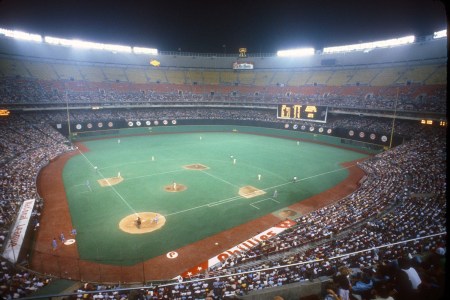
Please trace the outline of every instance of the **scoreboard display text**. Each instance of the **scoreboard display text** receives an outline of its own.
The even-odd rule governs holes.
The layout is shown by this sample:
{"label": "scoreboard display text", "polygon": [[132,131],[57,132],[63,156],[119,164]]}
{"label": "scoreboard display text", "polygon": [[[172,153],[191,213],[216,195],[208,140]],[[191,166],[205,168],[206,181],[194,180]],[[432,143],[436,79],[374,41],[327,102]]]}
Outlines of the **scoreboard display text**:
{"label": "scoreboard display text", "polygon": [[317,122],[326,123],[327,115],[327,106],[304,105],[296,104],[278,104],[277,111],[277,118],[281,119],[294,120],[310,121]]}

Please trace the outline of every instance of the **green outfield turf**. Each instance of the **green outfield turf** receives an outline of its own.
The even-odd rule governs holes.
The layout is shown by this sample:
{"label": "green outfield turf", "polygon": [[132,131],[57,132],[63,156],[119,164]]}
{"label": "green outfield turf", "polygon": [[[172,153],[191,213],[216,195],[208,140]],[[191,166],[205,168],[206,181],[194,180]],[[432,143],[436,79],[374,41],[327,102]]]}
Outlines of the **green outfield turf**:
{"label": "green outfield turf", "polygon": [[[123,137],[106,139],[83,142],[91,151],[70,159],[64,168],[63,177],[73,223],[78,230],[77,245],[82,259],[120,265],[130,265],[168,252],[188,244],[278,210],[328,189],[346,178],[348,171],[339,165],[344,162],[355,160],[367,156],[361,153],[314,143],[302,142],[298,146],[296,140],[273,137],[229,132],[204,132],[200,133],[165,134]],[[156,212],[166,217],[166,223],[161,229],[145,234],[131,234],[121,231],[118,225],[121,219],[136,212]],[[239,188],[249,185],[262,190],[267,194],[248,199],[238,196]],[[97,179],[116,177],[119,171],[124,180],[117,185],[102,187],[97,183]],[[170,185],[174,181],[187,187],[185,191],[173,193],[164,190],[164,185]],[[202,171],[183,169],[188,164],[202,164],[210,168]],[[278,198],[272,198],[275,188],[278,192]],[[297,183],[292,182],[294,175],[299,179]],[[230,155],[237,160],[235,165]]]}

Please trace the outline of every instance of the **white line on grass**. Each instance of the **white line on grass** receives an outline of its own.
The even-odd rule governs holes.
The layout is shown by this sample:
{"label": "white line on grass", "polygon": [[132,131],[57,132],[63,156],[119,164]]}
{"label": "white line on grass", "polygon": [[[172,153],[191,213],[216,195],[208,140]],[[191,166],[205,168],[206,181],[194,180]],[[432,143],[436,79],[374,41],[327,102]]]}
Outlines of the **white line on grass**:
{"label": "white line on grass", "polygon": [[[219,205],[233,201],[238,200],[243,198],[240,196],[234,196],[229,198],[220,200],[218,201],[194,207],[179,211],[164,215],[165,217],[174,215],[197,209],[204,207],[212,207],[218,205]],[[219,203],[217,204],[214,203]]]}
{"label": "white line on grass", "polygon": [[208,207],[212,207],[220,205],[237,200],[242,199],[244,198],[241,196],[234,196],[232,197],[220,200],[207,204]]}
{"label": "white line on grass", "polygon": [[[133,211],[137,216],[137,211],[131,207],[131,206],[120,194],[110,183],[108,179],[97,169],[97,171],[101,177],[105,180],[112,189],[125,204],[125,205],[129,207],[131,211]],[[94,169],[95,169],[95,167],[83,153],[78,149],[79,152]]]}
{"label": "white line on grass", "polygon": [[[220,200],[210,203],[202,205],[179,211],[167,214],[166,217],[179,214],[197,209],[204,207],[212,207],[224,204],[244,198],[239,196],[234,196],[232,197]],[[341,168],[326,172],[299,179],[297,182],[304,181],[313,178],[332,173],[341,171],[356,166],[356,164],[343,168]],[[109,185],[112,189],[127,206],[136,214],[138,214],[123,197],[117,191],[109,182],[97,168],[97,171]],[[176,172],[185,171],[184,169],[177,170],[147,175],[131,178],[128,179],[133,179],[163,174]],[[240,187],[220,178],[205,171],[201,171],[210,176],[226,183],[235,187]],[[263,189],[264,191],[269,190],[283,186],[294,183],[291,181],[289,181],[284,183]],[[93,168],[95,167],[79,149],[79,152]],[[280,203],[276,200],[272,198],[268,198],[253,203],[258,203],[262,201],[271,200]],[[252,204],[252,202],[251,206],[257,209],[260,209]]]}
{"label": "white line on grass", "polygon": [[250,204],[250,206],[254,207],[256,209],[260,210],[260,208],[257,208],[259,207],[252,205],[254,204]]}
{"label": "white line on grass", "polygon": [[220,178],[205,171],[202,171],[202,173],[206,174],[214,178],[224,182],[235,187],[239,188],[240,187],[232,183]]}
{"label": "white line on grass", "polygon": [[[167,214],[167,215],[164,216],[166,217],[179,214],[197,209],[204,207],[212,207],[224,204],[238,200],[242,199],[244,197],[239,196],[235,196],[233,197],[232,197],[220,200],[210,203],[198,206],[183,210]],[[337,169],[330,171],[307,177],[300,179],[297,182],[306,180],[331,173],[340,171],[354,167],[355,165],[350,165],[350,166],[343,168]],[[279,187],[284,186],[290,184],[294,184],[292,183],[294,182],[290,181],[285,183],[263,189],[264,191],[273,189]],[[266,198],[272,200],[279,203],[278,201],[272,198]],[[251,204],[250,205],[252,206],[258,209],[259,209]],[[257,203],[259,202],[254,202]]]}
{"label": "white line on grass", "polygon": [[[250,205],[255,208],[259,210],[261,208],[258,208],[258,207],[253,204],[255,204],[269,200],[274,200],[271,198],[267,198],[251,203]],[[276,201],[276,202],[280,203],[277,201]]]}

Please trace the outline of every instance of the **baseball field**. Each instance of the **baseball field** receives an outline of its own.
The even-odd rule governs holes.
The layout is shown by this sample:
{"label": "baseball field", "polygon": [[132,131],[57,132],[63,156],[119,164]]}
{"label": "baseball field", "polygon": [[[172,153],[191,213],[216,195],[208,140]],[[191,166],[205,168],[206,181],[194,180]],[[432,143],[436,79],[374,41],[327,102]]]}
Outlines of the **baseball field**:
{"label": "baseball field", "polygon": [[[224,132],[188,132],[173,134],[152,134],[133,136],[123,136],[84,141],[65,163],[61,173],[66,201],[70,215],[64,223],[77,229],[76,244],[69,246],[75,248],[80,261],[97,263],[103,265],[130,266],[159,257],[164,257],[168,253],[208,239],[209,253],[223,252],[222,246],[234,245],[240,242],[239,237],[230,236],[214,240],[215,236],[253,222],[269,215],[271,224],[290,216],[280,214],[288,207],[331,189],[344,181],[349,175],[350,169],[356,168],[355,164],[343,164],[368,157],[364,153],[289,137],[228,131]],[[50,212],[46,210],[43,217],[57,218],[58,211]],[[53,231],[45,236],[59,236],[60,227],[56,225]],[[68,237],[69,228],[65,224],[62,228]],[[58,272],[64,263],[59,259]],[[254,228],[254,234],[262,228]],[[71,255],[66,251],[61,256]]]}

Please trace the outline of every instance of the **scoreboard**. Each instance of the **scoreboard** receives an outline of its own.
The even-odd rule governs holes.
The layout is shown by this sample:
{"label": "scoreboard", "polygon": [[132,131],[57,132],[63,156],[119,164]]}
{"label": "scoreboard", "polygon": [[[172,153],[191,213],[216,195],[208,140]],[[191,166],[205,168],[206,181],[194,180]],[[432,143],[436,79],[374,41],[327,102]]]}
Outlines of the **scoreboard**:
{"label": "scoreboard", "polygon": [[326,123],[328,107],[326,106],[307,105],[295,104],[278,104],[277,111],[277,118],[282,119],[291,120],[295,120],[310,121],[317,122]]}

